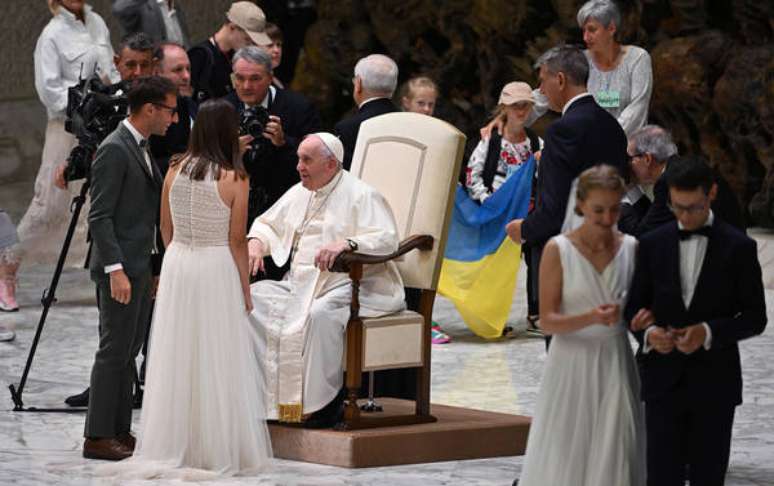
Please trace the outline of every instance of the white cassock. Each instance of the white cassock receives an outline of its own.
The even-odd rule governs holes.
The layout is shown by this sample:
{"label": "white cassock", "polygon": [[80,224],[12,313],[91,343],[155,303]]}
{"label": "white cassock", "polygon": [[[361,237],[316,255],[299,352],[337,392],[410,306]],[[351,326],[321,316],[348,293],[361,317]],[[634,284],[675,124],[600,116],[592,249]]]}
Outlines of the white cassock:
{"label": "white cassock", "polygon": [[[250,317],[259,337],[259,356],[266,374],[268,419],[292,422],[301,421],[301,416],[321,409],[335,397],[343,383],[342,364],[345,326],[350,312],[351,283],[348,274],[320,271],[314,265],[314,258],[320,248],[327,244],[351,239],[357,243],[359,253],[378,255],[388,254],[398,250],[399,238],[395,220],[390,207],[381,194],[348,172],[341,170],[327,185],[316,191],[309,191],[300,184],[294,186],[252,224],[248,237],[259,239],[279,267],[291,258],[290,269],[282,281],[260,281],[251,285],[254,309]],[[360,289],[360,316],[377,317],[405,309],[403,283],[394,262],[364,266]]]}

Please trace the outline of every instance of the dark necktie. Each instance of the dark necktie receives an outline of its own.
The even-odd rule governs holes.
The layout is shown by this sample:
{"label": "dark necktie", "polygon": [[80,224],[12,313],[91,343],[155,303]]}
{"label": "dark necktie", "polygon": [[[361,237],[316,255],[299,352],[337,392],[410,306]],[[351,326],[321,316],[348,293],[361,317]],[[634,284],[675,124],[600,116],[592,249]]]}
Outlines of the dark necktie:
{"label": "dark necktie", "polygon": [[700,228],[695,230],[689,230],[679,229],[678,233],[680,241],[688,239],[693,236],[697,235],[698,236],[704,236],[710,239],[712,232],[710,226],[704,226]]}

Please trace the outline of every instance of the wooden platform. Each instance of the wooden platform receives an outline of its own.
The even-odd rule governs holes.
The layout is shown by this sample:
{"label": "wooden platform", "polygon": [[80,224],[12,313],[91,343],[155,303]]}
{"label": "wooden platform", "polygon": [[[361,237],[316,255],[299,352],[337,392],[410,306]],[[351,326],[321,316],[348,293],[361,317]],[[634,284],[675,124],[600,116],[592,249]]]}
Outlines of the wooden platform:
{"label": "wooden platform", "polygon": [[[275,458],[354,468],[396,465],[520,455],[525,451],[530,421],[530,417],[490,412],[433,404],[430,412],[439,420],[434,423],[417,425],[350,431],[318,430],[275,424],[269,425]],[[406,413],[414,408],[413,402],[398,399],[382,398],[376,401],[384,406],[384,414]]]}

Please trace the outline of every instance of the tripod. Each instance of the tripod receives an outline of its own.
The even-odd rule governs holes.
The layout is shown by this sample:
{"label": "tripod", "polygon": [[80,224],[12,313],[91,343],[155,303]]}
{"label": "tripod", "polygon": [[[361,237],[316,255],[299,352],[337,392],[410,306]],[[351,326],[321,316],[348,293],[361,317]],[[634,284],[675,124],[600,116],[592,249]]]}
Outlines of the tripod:
{"label": "tripod", "polygon": [[50,308],[56,300],[55,295],[58,284],[78,221],[79,216],[86,199],[90,183],[88,176],[80,191],[79,195],[74,197],[71,206],[72,215],[65,238],[51,282],[49,287],[44,290],[41,301],[43,308],[33,341],[27,359],[25,367],[17,388],[12,383],[9,387],[14,405],[14,411],[51,412],[80,412],[86,410],[82,408],[41,408],[31,407],[25,408],[22,396],[39,340]]}

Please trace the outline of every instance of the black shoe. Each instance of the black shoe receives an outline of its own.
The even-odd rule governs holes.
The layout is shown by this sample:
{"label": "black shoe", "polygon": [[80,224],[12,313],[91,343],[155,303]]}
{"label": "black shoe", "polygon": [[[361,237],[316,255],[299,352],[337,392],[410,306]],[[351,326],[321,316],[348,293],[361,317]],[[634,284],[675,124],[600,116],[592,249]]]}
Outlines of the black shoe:
{"label": "black shoe", "polygon": [[65,403],[69,406],[74,407],[87,407],[89,402],[89,394],[90,388],[86,388],[82,393],[70,396],[65,399]]}
{"label": "black shoe", "polygon": [[344,399],[344,393],[340,392],[331,402],[321,409],[311,414],[309,418],[303,422],[303,428],[316,429],[332,428],[343,419],[344,409],[343,405]]}
{"label": "black shoe", "polygon": [[519,480],[518,478],[513,481],[512,486],[518,486]]}

